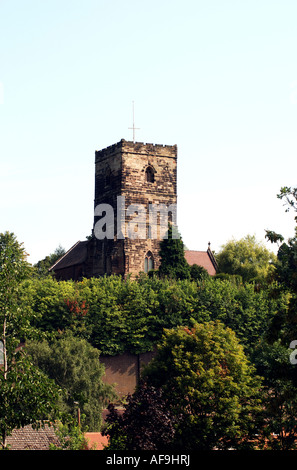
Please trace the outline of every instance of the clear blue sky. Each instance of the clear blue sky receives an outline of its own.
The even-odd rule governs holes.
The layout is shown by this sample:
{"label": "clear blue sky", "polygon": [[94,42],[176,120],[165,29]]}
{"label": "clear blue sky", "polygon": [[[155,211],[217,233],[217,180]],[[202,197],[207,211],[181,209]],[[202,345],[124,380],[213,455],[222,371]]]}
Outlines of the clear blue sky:
{"label": "clear blue sky", "polygon": [[288,236],[293,235],[294,215],[285,213],[282,203],[275,197],[281,186],[297,186],[297,56],[297,0],[207,0],[153,0],[147,1],[121,0],[0,0],[0,231],[13,231],[26,248],[33,263],[49,254],[60,244],[67,249],[90,234],[93,221],[94,175],[94,152],[123,139],[132,140],[132,100],[135,104],[136,141],[178,145],[178,220],[180,230],[188,249],[206,250],[208,241],[216,252],[227,240],[253,234],[262,241],[267,227]]}

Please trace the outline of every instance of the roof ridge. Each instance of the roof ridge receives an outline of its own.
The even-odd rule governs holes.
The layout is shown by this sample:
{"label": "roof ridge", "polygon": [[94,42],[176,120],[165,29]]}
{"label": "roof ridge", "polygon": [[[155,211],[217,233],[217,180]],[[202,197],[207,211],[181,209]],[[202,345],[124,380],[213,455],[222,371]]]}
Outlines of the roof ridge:
{"label": "roof ridge", "polygon": [[80,240],[78,241],[63,255],[47,270],[50,271],[61,261],[80,243],[82,242]]}
{"label": "roof ridge", "polygon": [[217,271],[218,267],[218,265],[214,255],[211,249],[210,248],[209,246],[207,251],[211,260],[212,263],[216,271]]}

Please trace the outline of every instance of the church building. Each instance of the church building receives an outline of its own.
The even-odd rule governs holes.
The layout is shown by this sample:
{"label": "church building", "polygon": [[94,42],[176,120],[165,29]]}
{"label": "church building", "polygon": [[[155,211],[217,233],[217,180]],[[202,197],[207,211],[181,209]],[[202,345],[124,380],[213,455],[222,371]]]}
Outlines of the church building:
{"label": "church building", "polygon": [[[62,256],[50,269],[59,280],[78,280],[88,277],[116,274],[125,277],[158,268],[160,264],[159,249],[165,219],[166,231],[168,220],[176,223],[177,185],[177,146],[160,145],[127,141],[123,139],[121,141],[104,149],[95,152],[95,184],[94,217],[92,236],[84,241],[79,241]],[[203,267],[213,276],[216,272],[216,262],[209,246],[207,251],[185,251],[185,257],[190,265],[197,264]]]}

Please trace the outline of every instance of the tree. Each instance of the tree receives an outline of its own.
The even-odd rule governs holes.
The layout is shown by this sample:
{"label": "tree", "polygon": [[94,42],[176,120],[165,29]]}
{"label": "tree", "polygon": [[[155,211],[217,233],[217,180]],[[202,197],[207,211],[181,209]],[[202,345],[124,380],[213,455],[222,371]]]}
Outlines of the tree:
{"label": "tree", "polygon": [[51,417],[56,410],[56,406],[58,399],[58,388],[33,365],[21,346],[21,342],[28,338],[36,332],[31,326],[32,312],[25,298],[20,295],[20,284],[30,273],[30,267],[26,260],[26,254],[23,246],[17,240],[13,233],[6,232],[0,234],[0,321],[1,329],[0,338],[3,355],[3,366],[0,370],[0,430],[2,441],[2,447],[6,448],[6,439],[13,429],[29,424],[38,425]]}
{"label": "tree", "polygon": [[37,366],[64,391],[65,393],[61,410],[68,413],[75,414],[78,408],[85,417],[83,425],[94,431],[99,431],[101,426],[103,408],[109,400],[115,397],[114,393],[111,386],[103,383],[102,378],[104,374],[104,367],[100,362],[100,354],[98,350],[94,348],[85,340],[77,338],[69,334],[66,334],[50,343],[46,341],[28,343],[26,349],[31,356],[34,363]]}
{"label": "tree", "polygon": [[296,384],[294,384],[296,377],[294,367],[290,362],[288,348],[282,345],[280,339],[271,344],[264,341],[259,342],[253,354],[253,361],[259,374],[264,378],[262,392],[265,405],[263,412],[263,417],[265,424],[259,434],[259,447],[262,448],[276,450],[297,450],[297,405]]}
{"label": "tree", "polygon": [[194,323],[192,327],[180,327],[165,331],[162,342],[158,346],[157,354],[144,371],[144,378],[149,384],[161,389],[172,411],[181,418],[178,422],[175,439],[175,449],[180,449],[184,451],[241,448],[249,445],[249,441],[257,430],[256,423],[256,418],[260,412],[260,378],[255,375],[255,369],[248,361],[233,331],[219,322],[210,322],[202,324]]}
{"label": "tree", "polygon": [[255,236],[248,235],[238,241],[232,240],[223,245],[222,250],[217,255],[218,269],[218,273],[224,273],[232,275],[237,275],[242,277],[243,282],[251,282],[249,281],[263,282],[271,277],[274,269],[273,263],[275,262],[276,258],[273,252],[271,252],[261,243],[256,240]]}
{"label": "tree", "polygon": [[60,245],[55,249],[55,251],[47,256],[43,259],[37,262],[34,266],[34,272],[37,276],[42,278],[49,275],[49,268],[62,256],[66,253],[64,248]]}
{"label": "tree", "polygon": [[198,281],[209,278],[209,274],[207,270],[203,267],[196,264],[194,264],[190,266],[190,275],[192,280]]}
{"label": "tree", "polygon": [[110,442],[106,450],[126,450],[133,451],[146,450],[163,451],[173,449],[172,444],[174,440],[175,432],[175,426],[177,419],[172,412],[164,396],[162,389],[156,388],[143,381],[142,380],[133,395],[129,395],[124,406],[124,412],[120,413],[112,403],[108,407],[109,412],[106,418],[106,426],[103,433],[109,436]]}
{"label": "tree", "polygon": [[[276,270],[276,279],[280,287],[280,291],[286,291],[291,295],[287,312],[280,311],[275,317],[270,329],[269,339],[275,340],[281,337],[282,344],[288,347],[291,341],[295,341],[297,337],[297,317],[296,313],[297,309],[297,227],[295,227],[295,232],[294,236],[286,241],[282,235],[270,230],[266,230],[266,237],[270,242],[278,244],[277,260],[275,264]],[[297,188],[283,187],[277,197],[285,201],[286,213],[292,209],[297,213]],[[297,223],[297,214],[294,219]],[[297,379],[295,379],[295,384],[297,383]]]}
{"label": "tree", "polygon": [[[297,188],[294,188],[285,186],[280,189],[280,193],[276,196],[281,200],[285,199],[286,212],[288,212],[292,207],[297,213]],[[297,216],[295,216],[295,220],[297,221]]]}
{"label": "tree", "polygon": [[[297,380],[296,365],[290,363],[288,350],[292,340],[296,342],[297,334],[297,317],[296,313],[297,305],[297,227],[295,227],[295,235],[287,240],[280,234],[270,230],[266,230],[266,237],[270,242],[278,245],[277,259],[275,263],[275,278],[277,283],[276,296],[287,295],[288,299],[288,305],[286,309],[280,309],[274,317],[266,337],[268,342],[264,345],[260,343],[259,347],[255,351],[254,363],[265,378],[264,387],[266,431],[270,434],[265,436],[267,445],[273,449],[297,449],[296,437],[297,427],[296,415],[297,407],[297,396],[296,392]],[[285,203],[287,213],[291,209],[297,213],[297,188],[283,187],[277,197]],[[271,440],[271,432],[275,434]]]}
{"label": "tree", "polygon": [[41,333],[46,333],[47,337],[60,335],[61,331],[71,331],[75,336],[85,339],[104,355],[116,355],[128,352],[135,354],[152,350],[161,337],[163,329],[188,324],[191,318],[198,322],[218,319],[234,330],[245,348],[251,348],[266,331],[277,310],[284,311],[287,307],[288,293],[281,291],[275,299],[275,284],[268,284],[265,289],[256,289],[253,283],[245,284],[218,279],[213,276],[207,276],[204,280],[194,282],[190,279],[178,280],[157,277],[151,278],[144,274],[135,279],[122,279],[118,276],[84,279],[80,282],[66,281],[57,281],[51,278],[25,280],[20,287],[30,299],[30,305],[38,317],[34,323]]}
{"label": "tree", "polygon": [[55,434],[57,435],[59,444],[50,444],[50,450],[87,450],[87,440],[83,431],[79,423],[75,422],[73,417],[72,421],[64,423],[60,422],[55,424]]}
{"label": "tree", "polygon": [[273,243],[277,243],[282,242],[279,246],[277,255],[277,259],[275,263],[276,272],[276,276],[277,281],[281,283],[285,287],[289,289],[293,292],[297,292],[297,226],[295,229],[295,236],[289,239],[285,242],[283,236],[274,232],[270,231],[266,231],[266,235],[267,239]]}
{"label": "tree", "polygon": [[167,277],[175,279],[190,279],[190,267],[185,258],[184,253],[184,244],[176,229],[170,224],[168,226],[168,238],[165,238],[161,241],[159,255],[160,253],[161,263],[159,269],[159,273],[161,277]]}

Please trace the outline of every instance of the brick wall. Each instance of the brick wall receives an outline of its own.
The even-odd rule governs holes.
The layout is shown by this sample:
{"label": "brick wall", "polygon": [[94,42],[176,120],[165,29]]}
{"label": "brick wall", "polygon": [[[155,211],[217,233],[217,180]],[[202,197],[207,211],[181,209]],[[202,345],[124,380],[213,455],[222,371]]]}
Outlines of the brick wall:
{"label": "brick wall", "polygon": [[105,367],[105,374],[103,378],[104,383],[114,384],[116,391],[121,399],[129,393],[133,393],[141,375],[141,372],[143,365],[148,364],[154,356],[155,352],[149,352],[137,355],[126,353],[116,356],[101,356],[100,361]]}

